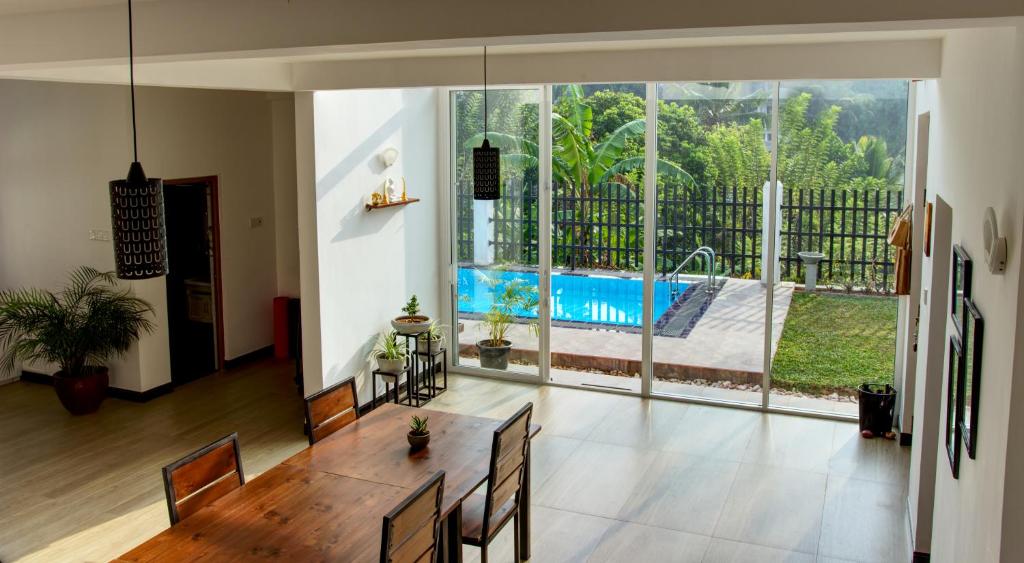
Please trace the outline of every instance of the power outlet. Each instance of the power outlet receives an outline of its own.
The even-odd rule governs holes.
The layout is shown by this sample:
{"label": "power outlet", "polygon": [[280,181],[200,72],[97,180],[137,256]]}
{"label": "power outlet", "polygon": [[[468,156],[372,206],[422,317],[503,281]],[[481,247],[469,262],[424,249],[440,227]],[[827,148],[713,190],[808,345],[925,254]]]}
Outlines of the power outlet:
{"label": "power outlet", "polygon": [[263,226],[263,222],[264,220],[262,216],[256,216],[250,218],[250,228],[253,229],[258,228]]}
{"label": "power outlet", "polygon": [[94,229],[89,231],[89,240],[98,241],[111,241],[111,232],[107,230],[100,230]]}

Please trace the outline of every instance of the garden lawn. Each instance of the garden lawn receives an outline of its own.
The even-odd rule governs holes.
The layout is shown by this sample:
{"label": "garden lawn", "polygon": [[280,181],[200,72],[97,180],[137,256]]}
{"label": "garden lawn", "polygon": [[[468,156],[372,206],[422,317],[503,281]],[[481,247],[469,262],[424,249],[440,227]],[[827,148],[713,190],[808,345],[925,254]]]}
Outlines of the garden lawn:
{"label": "garden lawn", "polygon": [[812,294],[794,292],[772,367],[772,387],[811,393],[830,393],[834,391],[853,390],[863,382],[893,383],[897,302],[895,297],[864,296],[822,293]]}

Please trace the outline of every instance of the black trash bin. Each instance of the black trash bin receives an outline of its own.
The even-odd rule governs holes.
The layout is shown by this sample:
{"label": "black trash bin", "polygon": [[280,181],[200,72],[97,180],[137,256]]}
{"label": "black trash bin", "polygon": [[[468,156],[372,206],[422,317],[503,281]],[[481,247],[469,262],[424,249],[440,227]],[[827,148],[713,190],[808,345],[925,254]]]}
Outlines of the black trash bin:
{"label": "black trash bin", "polygon": [[858,387],[859,401],[859,425],[861,431],[868,430],[874,434],[880,436],[892,431],[894,409],[896,397],[896,391],[890,384],[864,383]]}

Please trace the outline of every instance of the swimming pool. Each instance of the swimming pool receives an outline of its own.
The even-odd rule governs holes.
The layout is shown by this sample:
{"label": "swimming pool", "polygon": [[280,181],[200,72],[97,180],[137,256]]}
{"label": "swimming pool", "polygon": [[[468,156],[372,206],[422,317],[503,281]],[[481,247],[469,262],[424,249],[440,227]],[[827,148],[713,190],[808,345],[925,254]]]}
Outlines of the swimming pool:
{"label": "swimming pool", "polygon": [[[552,273],[552,320],[638,327],[642,325],[642,279],[595,275],[580,275]],[[506,281],[518,278],[530,285],[537,286],[539,277],[537,273],[469,268],[459,268],[458,279],[459,312],[484,314],[492,307],[492,289],[485,279],[489,278]],[[668,281],[654,281],[654,320],[659,319],[672,304]],[[516,311],[517,315],[524,317],[537,317],[537,311]],[[687,289],[688,283],[679,283],[680,295]],[[497,289],[502,289],[500,280]]]}

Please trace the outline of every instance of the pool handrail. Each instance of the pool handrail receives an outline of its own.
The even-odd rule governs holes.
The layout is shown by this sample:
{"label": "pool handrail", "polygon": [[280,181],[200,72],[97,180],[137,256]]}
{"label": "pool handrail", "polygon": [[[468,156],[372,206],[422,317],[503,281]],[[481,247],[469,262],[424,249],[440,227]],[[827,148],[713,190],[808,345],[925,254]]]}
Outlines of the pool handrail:
{"label": "pool handrail", "polygon": [[707,246],[702,246],[689,254],[674,270],[668,277],[669,281],[670,294],[673,298],[678,294],[679,276],[682,269],[692,260],[697,256],[701,256],[705,259],[707,283],[705,291],[710,293],[714,291],[717,279],[717,274],[715,270],[715,263],[716,255],[714,250]]}

